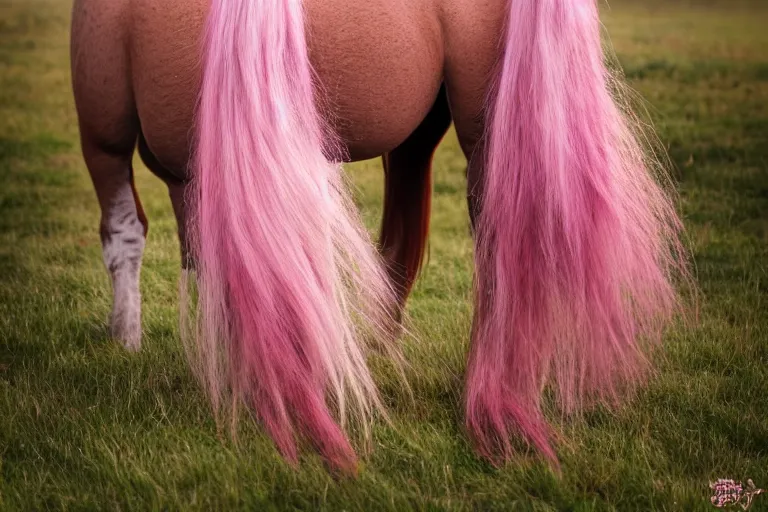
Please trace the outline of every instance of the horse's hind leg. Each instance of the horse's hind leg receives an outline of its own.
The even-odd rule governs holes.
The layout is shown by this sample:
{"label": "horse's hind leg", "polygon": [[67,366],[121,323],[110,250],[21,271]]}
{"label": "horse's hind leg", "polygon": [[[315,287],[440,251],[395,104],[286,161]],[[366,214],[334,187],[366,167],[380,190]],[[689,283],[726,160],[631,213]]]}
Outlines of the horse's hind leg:
{"label": "horse's hind leg", "polygon": [[141,341],[141,302],[139,288],[139,276],[148,223],[134,189],[130,153],[114,154],[83,138],[83,151],[85,160],[93,181],[102,211],[100,230],[104,262],[111,278],[113,293],[113,305],[110,320],[111,335],[130,350],[139,350]]}
{"label": "horse's hind leg", "polygon": [[142,160],[150,171],[166,183],[176,220],[180,245],[181,264],[182,270],[179,289],[180,299],[179,307],[180,317],[179,317],[182,341],[189,340],[192,332],[192,309],[193,302],[190,295],[190,274],[194,269],[194,264],[190,251],[190,240],[188,234],[188,208],[186,200],[188,181],[178,178],[184,174],[178,168],[174,173],[160,162],[149,147],[143,134],[139,134],[138,150]]}
{"label": "horse's hind leg", "polygon": [[404,306],[423,261],[429,227],[431,200],[431,166],[433,153],[452,123],[445,88],[441,88],[434,105],[422,123],[405,142],[383,157],[385,174],[385,199],[380,241],[382,253],[386,261],[389,274],[398,296],[400,307]]}
{"label": "horse's hind leg", "polygon": [[193,265],[190,252],[187,220],[188,216],[188,208],[185,200],[188,182],[177,177],[185,173],[179,170],[173,172],[161,163],[150,149],[143,134],[139,133],[138,150],[142,160],[149,170],[158,177],[163,180],[168,188],[169,195],[177,222],[178,235],[180,244],[181,264],[183,270],[193,270]]}
{"label": "horse's hind leg", "polygon": [[101,210],[100,231],[104,261],[111,279],[114,298],[110,322],[111,334],[128,349],[137,350],[141,342],[141,304],[139,288],[139,275],[148,224],[134,187],[131,161],[137,137],[138,127],[128,71],[128,61],[119,20],[101,14],[110,10],[84,9],[81,2],[77,2],[73,14],[72,45],[72,66],[73,86],[79,121],[83,154],[96,191]]}

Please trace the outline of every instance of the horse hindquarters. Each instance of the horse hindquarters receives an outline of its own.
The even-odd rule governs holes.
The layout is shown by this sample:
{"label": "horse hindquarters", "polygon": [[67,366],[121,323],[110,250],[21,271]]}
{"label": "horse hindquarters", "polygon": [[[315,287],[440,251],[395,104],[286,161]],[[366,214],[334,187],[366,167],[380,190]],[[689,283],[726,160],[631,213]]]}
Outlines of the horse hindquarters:
{"label": "horse hindquarters", "polygon": [[100,227],[104,261],[110,276],[114,295],[110,322],[112,335],[128,349],[137,350],[141,342],[141,302],[139,288],[139,275],[148,224],[134,187],[131,162],[138,131],[138,126],[131,88],[124,33],[117,14],[124,2],[113,2],[102,9],[85,8],[88,0],[80,0],[75,3],[73,11],[71,54],[73,86],[79,122],[83,154],[97,194],[102,213]]}

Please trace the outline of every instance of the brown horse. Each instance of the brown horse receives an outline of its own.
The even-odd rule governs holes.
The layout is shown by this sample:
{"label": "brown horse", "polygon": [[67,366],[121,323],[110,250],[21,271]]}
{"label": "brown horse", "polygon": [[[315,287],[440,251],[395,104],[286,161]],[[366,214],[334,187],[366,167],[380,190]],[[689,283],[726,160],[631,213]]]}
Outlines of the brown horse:
{"label": "brown horse", "polygon": [[[468,425],[484,455],[508,454],[511,425],[551,456],[538,415],[538,397],[552,367],[567,409],[582,395],[612,398],[615,390],[638,377],[635,339],[659,326],[648,318],[666,318],[676,302],[667,271],[674,265],[668,242],[677,240],[678,221],[666,198],[649,177],[625,117],[610,99],[610,81],[603,68],[595,0],[305,0],[213,0],[214,11],[205,0],[75,0],[72,36],[72,73],[84,155],[102,208],[101,233],[104,257],[113,285],[112,335],[130,349],[138,349],[141,341],[139,275],[148,222],[133,184],[132,155],[136,148],[149,169],[166,183],[176,216],[184,268],[200,265],[189,218],[193,213],[187,189],[196,178],[198,104],[205,114],[217,95],[203,78],[214,65],[247,76],[235,55],[248,53],[233,42],[239,33],[226,20],[259,24],[275,13],[306,27],[306,49],[293,47],[304,40],[278,23],[275,54],[263,57],[269,71],[290,84],[293,71],[284,69],[296,53],[301,64],[304,50],[315,74],[314,102],[322,118],[339,137],[346,161],[383,157],[386,185],[380,245],[399,306],[403,306],[422,264],[429,225],[432,154],[453,121],[468,167],[468,200],[473,223],[478,231],[478,294],[467,397]],[[345,466],[349,458],[334,433],[320,428],[324,387],[297,381],[264,362],[266,350],[246,369],[241,344],[247,343],[250,313],[236,311],[237,320],[224,320],[235,379],[228,384],[255,407],[283,452],[292,457],[292,442],[284,439],[281,424],[291,432],[295,423],[332,462]],[[296,364],[322,381],[335,379],[324,365],[314,369],[310,344],[296,351]],[[221,303],[237,303],[240,281],[230,276]],[[303,323],[304,317],[287,302],[283,314],[293,319],[284,330]],[[259,378],[274,371],[276,383],[294,391],[276,391]],[[241,89],[221,93],[225,104],[231,94],[248,104]],[[316,409],[290,412],[309,400]],[[288,333],[289,347],[304,335]],[[259,409],[259,400],[275,405],[267,411]],[[222,252],[230,251],[228,239],[220,239]],[[263,274],[268,282],[277,271],[272,267]],[[224,47],[217,61],[212,46]],[[323,275],[318,290],[329,290]]]}

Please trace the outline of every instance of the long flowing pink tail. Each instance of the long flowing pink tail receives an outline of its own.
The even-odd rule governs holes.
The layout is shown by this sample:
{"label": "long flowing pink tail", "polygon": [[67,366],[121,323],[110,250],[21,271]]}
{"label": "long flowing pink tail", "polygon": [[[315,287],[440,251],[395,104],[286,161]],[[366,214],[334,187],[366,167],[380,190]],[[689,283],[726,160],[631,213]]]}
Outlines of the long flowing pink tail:
{"label": "long flowing pink tail", "polygon": [[596,0],[510,0],[504,53],[488,108],[487,152],[481,207],[476,226],[476,310],[465,400],[467,425],[480,452],[498,463],[511,455],[510,435],[517,433],[554,461],[556,457],[549,443],[549,427],[541,415],[540,401],[545,385],[552,380],[561,409],[568,413],[595,401],[618,404],[623,394],[640,382],[648,367],[641,346],[660,339],[662,330],[679,305],[673,277],[686,268],[679,239],[681,227],[673,202],[654,180],[655,160],[647,158],[633,131],[633,119],[612,97],[613,80],[604,64]]}
{"label": "long flowing pink tail", "polygon": [[334,468],[354,471],[357,458],[341,426],[351,416],[365,420],[382,405],[366,364],[364,339],[386,338],[391,329],[387,312],[394,310],[394,297],[379,258],[347,192],[340,167],[324,157],[334,151],[314,101],[313,75],[308,57],[301,0],[211,0],[204,36],[203,81],[197,121],[197,150],[192,201],[198,288],[198,332],[189,351],[216,408],[242,402],[253,408],[285,458],[296,461],[298,437],[307,437]]}

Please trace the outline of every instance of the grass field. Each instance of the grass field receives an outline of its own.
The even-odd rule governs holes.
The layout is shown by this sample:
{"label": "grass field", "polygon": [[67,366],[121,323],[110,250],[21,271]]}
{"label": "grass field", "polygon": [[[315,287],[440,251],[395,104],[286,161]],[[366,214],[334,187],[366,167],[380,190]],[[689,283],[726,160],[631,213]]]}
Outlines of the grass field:
{"label": "grass field", "polygon": [[[298,471],[285,465],[260,429],[247,425],[237,446],[219,436],[204,399],[186,369],[178,338],[176,293],[179,262],[174,220],[163,185],[138,163],[138,187],[151,223],[142,277],[144,349],[130,355],[108,338],[106,321],[112,296],[100,252],[97,203],[79,152],[68,70],[68,2],[63,0],[0,0],[0,510],[82,509],[423,510],[710,510],[708,482],[719,477],[752,480],[768,488],[768,29],[768,5],[745,1],[649,2],[614,0],[603,18],[632,86],[645,97],[661,139],[669,149],[702,295],[697,324],[669,332],[657,376],[627,408],[612,414],[599,410],[568,422],[552,418],[564,440],[558,448],[563,473],[557,477],[528,453],[498,471],[475,457],[461,429],[460,403],[471,308],[471,247],[464,196],[463,160],[452,135],[437,155],[430,261],[408,308],[419,342],[405,340],[413,402],[384,370],[376,373],[395,421],[375,426],[373,452],[365,459],[358,479],[333,480],[314,455],[306,454]],[[378,162],[351,165],[367,221],[373,229],[380,213],[381,174]],[[768,496],[759,496],[752,510],[768,510]]]}

